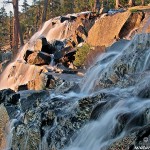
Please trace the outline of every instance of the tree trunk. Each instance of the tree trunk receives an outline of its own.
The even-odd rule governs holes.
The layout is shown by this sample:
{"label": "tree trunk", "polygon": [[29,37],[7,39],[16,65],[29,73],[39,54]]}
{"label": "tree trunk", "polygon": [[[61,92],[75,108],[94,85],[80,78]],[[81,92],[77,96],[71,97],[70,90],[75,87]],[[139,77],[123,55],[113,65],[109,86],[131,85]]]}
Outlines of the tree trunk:
{"label": "tree trunk", "polygon": [[129,0],[129,3],[128,4],[130,7],[135,6],[135,0]]}
{"label": "tree trunk", "polygon": [[120,8],[118,7],[124,7],[120,4],[120,0],[116,0],[115,2],[116,2],[115,8],[118,9]]}
{"label": "tree trunk", "polygon": [[12,14],[10,10],[10,13],[9,24],[9,28],[10,36],[9,34],[10,46],[11,50],[13,47],[12,46],[12,42],[13,38],[12,37],[13,33],[12,26]]}
{"label": "tree trunk", "polygon": [[22,32],[20,25],[20,21],[18,25],[19,35],[18,35],[20,38],[20,46],[23,46],[24,44]]}
{"label": "tree trunk", "polygon": [[18,0],[13,0],[12,2],[13,6],[14,14],[13,26],[14,24],[13,29],[13,44],[12,42],[13,50],[13,56],[15,57],[18,51],[18,46],[19,40],[18,36],[19,30],[18,31],[19,27],[18,24],[19,20],[18,15]]}
{"label": "tree trunk", "polygon": [[46,21],[47,9],[48,4],[48,0],[44,0],[43,15],[42,16],[42,24]]}
{"label": "tree trunk", "polygon": [[142,4],[143,7],[145,4],[145,0],[141,0]]}
{"label": "tree trunk", "polygon": [[20,36],[20,45],[22,46],[24,44],[23,39],[22,32],[21,31],[19,19],[18,10],[18,0],[14,0],[12,1],[14,13],[14,21],[13,25],[14,23],[13,32],[13,45],[12,43],[13,49],[13,53],[14,57],[17,55],[18,51],[19,38]]}
{"label": "tree trunk", "polygon": [[95,12],[99,13],[100,9],[100,0],[95,0],[94,3],[94,12]]}

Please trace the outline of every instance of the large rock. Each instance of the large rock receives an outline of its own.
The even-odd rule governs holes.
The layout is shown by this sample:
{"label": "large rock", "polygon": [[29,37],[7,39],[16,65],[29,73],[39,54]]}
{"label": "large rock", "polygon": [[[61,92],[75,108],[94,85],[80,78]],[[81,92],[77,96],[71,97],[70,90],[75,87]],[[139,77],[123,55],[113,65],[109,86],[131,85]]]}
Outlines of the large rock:
{"label": "large rock", "polygon": [[[113,42],[118,36],[123,26],[130,16],[131,14],[131,12],[127,11],[128,12],[118,13],[112,16],[106,16],[97,20],[94,25],[89,32],[88,38],[87,40],[90,45],[95,46],[104,46],[102,45],[108,46],[113,43]],[[110,25],[111,23],[111,27],[110,29]]]}
{"label": "large rock", "polygon": [[12,52],[11,51],[8,51],[4,52],[0,52],[0,62],[2,62],[6,60],[9,60],[9,62],[12,58]]}
{"label": "large rock", "polygon": [[8,136],[10,131],[9,130],[8,128],[9,118],[6,108],[5,109],[4,105],[0,105],[0,149],[4,149],[8,148],[7,145],[8,147],[7,143],[8,145],[7,141],[8,143],[7,139],[8,141],[7,136]]}
{"label": "large rock", "polygon": [[30,54],[27,59],[27,62],[32,65],[49,65],[51,61],[51,56],[48,54],[41,52],[35,52],[31,54]]}
{"label": "large rock", "polygon": [[19,101],[20,95],[15,93],[13,90],[9,89],[3,89],[5,90],[1,90],[0,93],[0,103],[5,103],[5,105],[11,104],[15,104],[14,105]]}
{"label": "large rock", "polygon": [[42,38],[38,38],[35,42],[34,47],[34,51],[41,51],[49,54],[53,54],[56,50],[56,49],[53,45],[46,41],[48,40],[44,37],[40,37]]}
{"label": "large rock", "polygon": [[101,46],[100,48],[100,46],[96,46],[96,47],[91,48],[87,55],[87,57],[86,57],[83,65],[87,68],[89,68],[101,54],[104,53],[106,49],[105,46]]}
{"label": "large rock", "polygon": [[24,57],[23,57],[26,62],[27,62],[29,55],[33,54],[34,52],[35,51],[27,50],[25,53]]}
{"label": "large rock", "polygon": [[32,91],[28,90],[30,91],[23,91],[18,93],[22,96],[21,97],[19,103],[20,106],[22,111],[25,112],[37,105],[38,105],[39,102],[39,105],[42,101],[44,99],[48,98],[50,95],[48,91],[42,91],[44,90],[36,91]]}
{"label": "large rock", "polygon": [[145,17],[143,12],[135,12],[137,13],[132,13],[126,22],[123,26],[119,34],[119,38],[123,38],[126,37],[130,39],[131,38],[135,35],[136,32],[133,31],[137,31],[134,29],[138,29],[144,17]]}
{"label": "large rock", "polygon": [[56,85],[55,85],[57,81],[57,80],[53,75],[46,73],[40,73],[39,75],[38,73],[34,79],[29,81],[27,84],[27,89],[32,90],[42,90],[47,88],[54,89]]}
{"label": "large rock", "polygon": [[59,59],[63,58],[71,49],[71,47],[66,47],[61,50],[55,52],[54,55],[54,59],[57,63],[59,60]]}

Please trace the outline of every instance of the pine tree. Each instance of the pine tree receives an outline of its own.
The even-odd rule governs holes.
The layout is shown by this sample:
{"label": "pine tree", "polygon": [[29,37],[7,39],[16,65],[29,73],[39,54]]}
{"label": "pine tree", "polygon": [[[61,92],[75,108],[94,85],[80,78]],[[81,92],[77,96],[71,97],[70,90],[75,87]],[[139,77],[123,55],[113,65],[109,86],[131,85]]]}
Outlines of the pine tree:
{"label": "pine tree", "polygon": [[1,8],[0,9],[0,49],[5,45],[8,40],[8,33],[9,35],[8,27],[8,23],[7,25],[8,19],[7,14],[5,9],[4,6]]}
{"label": "pine tree", "polygon": [[23,3],[22,8],[22,12],[25,13],[26,13],[29,7],[29,3],[28,5],[27,0],[24,0]]}
{"label": "pine tree", "polygon": [[63,13],[66,14],[70,13],[74,13],[74,0],[64,0],[63,7]]}
{"label": "pine tree", "polygon": [[47,18],[48,17],[47,19],[52,18],[58,16],[60,16],[62,13],[61,3],[60,0],[49,0],[49,5],[48,9],[49,7],[48,12]]}
{"label": "pine tree", "polygon": [[44,0],[43,12],[42,17],[42,22],[43,24],[46,20],[47,10],[48,4],[48,0]]}

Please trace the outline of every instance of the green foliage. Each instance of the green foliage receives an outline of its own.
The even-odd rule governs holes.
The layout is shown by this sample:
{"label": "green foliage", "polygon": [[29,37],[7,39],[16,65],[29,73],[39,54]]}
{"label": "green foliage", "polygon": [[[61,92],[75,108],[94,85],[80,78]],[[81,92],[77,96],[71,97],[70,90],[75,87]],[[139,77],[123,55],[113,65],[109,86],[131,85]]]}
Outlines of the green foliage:
{"label": "green foliage", "polygon": [[49,0],[49,4],[47,12],[47,19],[54,18],[52,17],[60,16],[62,13],[62,9],[61,5],[60,0]]}
{"label": "green foliage", "polygon": [[67,1],[69,0],[64,0],[62,7],[63,14],[73,13],[74,12],[73,7],[74,9],[74,0],[71,0]]}
{"label": "green foliage", "polygon": [[90,50],[90,46],[88,44],[84,44],[83,46],[78,48],[76,53],[75,56],[75,62],[74,60],[73,64],[78,67],[82,66],[85,61],[86,58]]}
{"label": "green foliage", "polygon": [[136,9],[131,9],[130,11],[131,13],[135,13],[139,11]]}
{"label": "green foliage", "polygon": [[4,7],[3,6],[0,10],[0,50],[2,48],[9,39],[9,33],[10,35],[9,28],[9,19],[7,15],[6,11]]}
{"label": "green foliage", "polygon": [[[90,10],[90,4],[92,7],[92,1],[86,0],[81,0],[83,1],[79,0],[74,0],[74,12],[78,12]],[[94,4],[94,1],[93,2]]]}

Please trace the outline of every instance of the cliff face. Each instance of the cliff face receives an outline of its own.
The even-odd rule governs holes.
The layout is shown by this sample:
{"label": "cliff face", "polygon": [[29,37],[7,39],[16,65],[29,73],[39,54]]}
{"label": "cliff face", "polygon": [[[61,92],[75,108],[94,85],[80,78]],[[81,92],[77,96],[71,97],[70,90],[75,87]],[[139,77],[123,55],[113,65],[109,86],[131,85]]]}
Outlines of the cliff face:
{"label": "cliff face", "polygon": [[105,16],[98,18],[93,26],[90,30],[88,35],[87,42],[92,46],[104,46],[102,45],[108,46],[110,45],[117,40],[121,38],[131,39],[135,34],[136,33],[141,33],[145,27],[146,32],[149,32],[149,22],[148,18],[150,11],[149,9],[138,10],[132,10],[132,9],[125,12],[121,12],[114,14],[108,15],[107,13]]}
{"label": "cliff face", "polygon": [[95,46],[101,46],[103,45],[108,46],[116,39],[114,38],[118,38],[118,35],[121,29],[131,14],[130,12],[125,12],[123,13],[118,13],[112,16],[106,16],[102,18],[97,19],[96,23],[94,25],[89,32],[88,38],[87,40],[90,45]]}

